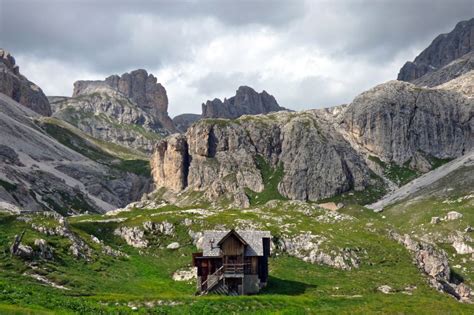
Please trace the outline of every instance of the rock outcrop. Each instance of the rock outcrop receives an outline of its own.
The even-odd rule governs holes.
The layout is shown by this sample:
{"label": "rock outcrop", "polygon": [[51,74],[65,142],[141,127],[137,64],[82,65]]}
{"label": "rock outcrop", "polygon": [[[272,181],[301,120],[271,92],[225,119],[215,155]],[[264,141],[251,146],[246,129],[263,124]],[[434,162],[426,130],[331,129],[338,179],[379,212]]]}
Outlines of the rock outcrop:
{"label": "rock outcrop", "polygon": [[427,74],[410,82],[418,86],[427,87],[433,87],[441,85],[441,84],[453,81],[457,78],[473,70],[474,70],[474,51],[473,51],[455,60],[441,68],[435,71],[427,73]]}
{"label": "rock outcrop", "polygon": [[444,292],[463,302],[470,302],[470,288],[462,282],[452,276],[450,267],[449,266],[448,257],[445,251],[437,249],[433,245],[416,241],[406,234],[403,236],[391,231],[389,234],[391,238],[404,246],[413,254],[415,263],[422,273],[423,273],[428,277],[428,281],[431,286],[439,291]]}
{"label": "rock outcrop", "polygon": [[419,151],[424,155],[443,159],[459,157],[474,147],[474,131],[472,127],[474,123],[474,105],[473,100],[465,97],[459,93],[437,89],[420,88],[410,83],[398,81],[391,81],[375,87],[359,95],[347,108],[340,121],[342,128],[347,131],[349,140],[370,154],[378,157],[385,162],[391,162],[401,165],[411,161]]}
{"label": "rock outcrop", "polygon": [[[185,136],[174,136],[157,144],[152,160],[152,166],[156,187],[164,187],[174,191],[185,189],[204,192],[207,197],[212,200],[225,196],[239,206],[249,206],[249,201],[246,192],[246,188],[258,193],[265,190],[265,184],[262,177],[262,168],[281,169],[281,178],[278,184],[278,193],[291,199],[314,200],[329,197],[351,189],[362,190],[369,184],[369,170],[364,161],[329,123],[315,111],[297,113],[281,112],[268,115],[244,116],[234,121],[224,120],[202,120],[190,127]],[[170,165],[178,165],[185,168],[179,171]]]}
{"label": "rock outcrop", "polygon": [[407,62],[401,69],[398,75],[398,80],[407,81],[412,81],[422,77],[428,73],[433,72],[468,53],[474,51],[474,18],[470,19],[470,20],[459,22],[451,32],[446,34],[442,34],[435,38],[431,44],[421,53],[417,56],[413,62]]}
{"label": "rock outcrop", "polygon": [[144,70],[136,70],[121,76],[114,75],[107,78],[103,81],[78,81],[74,83],[74,90],[72,98],[62,97],[50,97],[52,107],[54,111],[54,116],[71,124],[96,138],[143,151],[149,154],[153,149],[154,143],[163,137],[177,131],[167,112],[168,102],[166,91],[153,75],[148,73]]}
{"label": "rock outcrop", "polygon": [[102,86],[104,83],[114,90],[119,92],[134,103],[141,109],[156,119],[161,123],[163,127],[174,132],[174,126],[167,112],[168,106],[168,100],[165,88],[161,84],[157,82],[157,78],[150,74],[148,74],[146,70],[138,69],[122,75],[123,76],[113,75],[108,77],[103,81],[78,81],[74,83],[73,97],[91,94],[94,90],[95,86]]}
{"label": "rock outcrop", "polygon": [[466,97],[470,98],[474,98],[474,69],[454,79],[443,84],[437,86],[436,88],[453,91],[460,93]]}
{"label": "rock outcrop", "polygon": [[201,115],[197,114],[183,114],[176,116],[173,118],[173,122],[175,126],[180,132],[185,133],[190,126],[195,122],[201,119]]}
{"label": "rock outcrop", "polygon": [[284,108],[280,107],[274,97],[265,91],[259,93],[247,86],[240,86],[236,92],[236,95],[223,101],[217,98],[202,104],[202,118],[228,118],[230,119],[237,118],[243,115],[249,115],[262,114],[284,110]]}
{"label": "rock outcrop", "polygon": [[39,87],[30,81],[24,76],[20,74],[19,67],[16,63],[14,57],[8,52],[0,48],[0,92],[8,96],[19,103],[40,114],[46,116],[50,116],[52,113],[49,102],[47,98]]}
{"label": "rock outcrop", "polygon": [[188,145],[186,141],[186,137],[182,135],[176,134],[169,137],[165,140],[160,141],[157,145],[151,160],[152,172],[155,184],[159,187],[165,186],[174,191],[178,192],[184,189],[187,185],[187,178],[189,166],[189,162]]}

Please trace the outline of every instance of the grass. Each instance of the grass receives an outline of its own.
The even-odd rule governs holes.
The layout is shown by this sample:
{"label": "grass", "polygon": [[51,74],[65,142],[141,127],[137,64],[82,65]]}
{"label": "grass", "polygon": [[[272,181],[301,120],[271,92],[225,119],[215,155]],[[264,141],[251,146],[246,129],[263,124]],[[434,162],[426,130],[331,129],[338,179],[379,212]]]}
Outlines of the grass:
{"label": "grass", "polygon": [[377,157],[373,156],[369,156],[369,159],[375,162],[381,166],[384,170],[384,174],[386,177],[400,186],[405,184],[409,182],[417,177],[421,175],[418,171],[413,170],[408,167],[409,161],[402,166],[398,165],[394,163],[386,163],[382,161]]}
{"label": "grass", "polygon": [[[121,149],[114,155],[105,150],[100,146],[90,141],[89,139],[78,134],[65,127],[50,121],[43,122],[43,127],[46,132],[64,145],[95,161],[106,165],[110,167],[121,171],[135,173],[135,174],[150,177],[150,169],[149,162],[141,156],[133,156],[131,152],[127,152],[127,157],[132,157],[133,159],[122,158],[124,149]],[[114,149],[120,146],[115,145]]]}
{"label": "grass", "polygon": [[[31,223],[51,227],[59,225],[54,219],[40,214],[26,214],[21,216],[32,221],[18,220],[16,215],[0,214],[0,313],[6,314],[294,314],[473,314],[474,306],[460,303],[428,286],[427,280],[413,263],[411,253],[388,237],[388,229],[409,234],[413,237],[438,233],[442,239],[474,222],[473,199],[463,198],[472,191],[472,167],[464,169],[426,189],[414,200],[406,201],[390,207],[379,214],[360,206],[357,194],[344,196],[358,202],[349,202],[337,213],[347,218],[340,221],[324,221],[330,212],[319,208],[316,204],[282,200],[255,205],[249,209],[206,209],[206,213],[198,214],[186,211],[197,207],[164,206],[154,209],[135,209],[112,216],[95,214],[77,216],[68,218],[70,229],[90,245],[94,252],[90,262],[74,259],[69,252],[70,241],[66,238],[41,234],[31,229]],[[326,238],[319,248],[332,256],[343,248],[357,250],[361,262],[359,268],[344,270],[308,263],[275,249],[270,260],[270,276],[268,286],[259,295],[238,297],[220,296],[194,296],[195,284],[191,282],[174,282],[171,277],[175,270],[190,267],[191,253],[197,251],[187,232],[219,228],[248,228],[250,225],[270,231],[276,239],[298,235],[306,232]],[[145,221],[161,222],[165,220],[174,224],[177,233],[173,236],[146,233],[146,237],[152,245],[145,249],[134,249],[113,233],[118,226],[140,227]],[[37,260],[35,271],[22,260],[10,257],[8,250],[14,235],[26,230],[24,244],[34,246],[34,239],[43,238],[54,248],[55,259],[51,261]],[[461,265],[454,271],[470,285],[474,285],[474,261],[462,259],[469,256],[455,255],[451,244],[437,241],[438,245],[447,251],[451,266]],[[92,242],[90,235],[94,235],[108,245],[127,254],[128,258],[116,258],[104,255],[99,244]],[[428,224],[432,215],[441,216],[453,209],[465,215],[461,220],[443,222],[437,225]],[[35,272],[71,289],[67,291],[50,288],[23,274]],[[275,177],[276,170],[263,163],[262,159],[259,163],[267,188],[270,179]],[[383,294],[376,289],[383,284],[393,288],[393,294]],[[166,249],[166,245],[175,241],[182,245],[177,251]],[[121,219],[120,223],[100,221],[110,218]],[[410,287],[416,287],[409,296],[404,288]]]}
{"label": "grass", "polygon": [[[218,211],[204,219],[197,219],[196,215],[180,214],[181,209],[175,206],[146,210],[136,210],[119,214],[118,217],[128,218],[124,223],[111,222],[107,223],[85,222],[86,219],[102,219],[100,215],[82,216],[71,218],[70,225],[73,231],[84,239],[95,251],[92,262],[88,263],[73,259],[68,252],[69,240],[60,237],[43,235],[29,229],[27,223],[16,220],[15,216],[0,216],[0,246],[6,250],[14,234],[26,229],[25,244],[32,244],[35,238],[45,238],[55,249],[55,260],[51,262],[39,261],[38,269],[47,277],[71,289],[64,291],[45,286],[22,274],[30,269],[20,259],[11,258],[6,251],[0,251],[0,312],[7,314],[70,314],[74,313],[121,314],[135,313],[144,314],[285,314],[340,313],[364,314],[371,313],[416,313],[449,312],[470,313],[472,306],[462,304],[428,287],[424,278],[412,263],[410,254],[401,246],[386,237],[384,221],[379,216],[360,207],[344,208],[344,214],[356,216],[357,221],[345,222],[336,225],[320,222],[315,218],[323,212],[308,204],[301,204],[314,210],[314,215],[305,215],[299,211],[302,206],[291,205],[281,200],[275,207],[259,207],[261,212],[236,210]],[[277,222],[277,218],[284,218],[286,223],[299,224],[293,232],[306,230],[325,235],[330,240],[332,248],[361,246],[368,252],[360,268],[346,271],[325,266],[313,265],[277,252],[270,258],[270,274],[269,285],[259,295],[239,297],[213,296],[196,297],[194,283],[176,282],[171,279],[171,274],[176,270],[190,265],[191,253],[196,250],[187,234],[187,230],[211,227],[217,224],[236,225],[238,220],[247,219],[270,224],[269,228],[275,236],[285,233]],[[165,219],[174,223],[176,227],[176,237],[159,237],[151,248],[138,250],[128,246],[112,232],[119,224],[138,225],[145,220],[161,221]],[[91,242],[89,235],[95,235],[107,244],[128,254],[130,258],[113,258],[100,254],[100,246]],[[54,220],[35,214],[31,219],[42,224],[55,225]],[[386,283],[394,289],[394,294],[386,295],[378,292],[377,287]],[[178,241],[182,246],[179,250],[173,251],[160,247],[172,241]],[[180,223],[185,217],[193,218],[194,222],[189,228]],[[417,286],[412,296],[403,293],[406,286]],[[375,232],[368,231],[365,226],[372,221]],[[158,301],[162,304],[148,307],[144,304]],[[129,305],[137,305],[139,310],[133,311]]]}
{"label": "grass", "polygon": [[265,183],[263,192],[255,192],[247,188],[246,193],[249,199],[251,205],[258,205],[266,203],[271,200],[286,200],[286,198],[279,193],[278,189],[278,185],[283,177],[284,175],[283,165],[279,164],[276,168],[272,168],[265,160],[261,155],[257,155],[255,159],[256,164],[261,173],[263,183]]}

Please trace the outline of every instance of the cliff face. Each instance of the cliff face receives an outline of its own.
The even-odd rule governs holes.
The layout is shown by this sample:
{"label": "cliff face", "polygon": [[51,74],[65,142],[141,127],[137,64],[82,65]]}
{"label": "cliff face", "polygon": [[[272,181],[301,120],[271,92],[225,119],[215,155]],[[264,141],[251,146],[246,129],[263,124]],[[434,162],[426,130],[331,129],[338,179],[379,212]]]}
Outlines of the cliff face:
{"label": "cliff face", "polygon": [[184,136],[163,140],[156,148],[152,162],[157,187],[164,187],[175,192],[186,191],[202,191],[211,201],[223,197],[233,201],[235,206],[249,206],[249,192],[262,193],[266,191],[271,180],[262,177],[265,170],[272,169],[278,175],[277,192],[283,197],[300,200],[319,200],[351,190],[361,190],[376,182],[370,175],[372,170],[381,173],[369,162],[373,156],[390,165],[394,164],[424,172],[431,170],[430,158],[446,159],[458,157],[474,148],[474,106],[473,99],[458,91],[459,84],[443,88],[420,88],[410,83],[395,81],[390,81],[361,94],[350,105],[324,110],[315,110],[297,113],[281,112],[264,115],[244,116],[234,120],[218,119],[205,119],[192,125]]}
{"label": "cliff face", "polygon": [[[181,136],[180,141],[187,144],[187,153],[176,149],[176,145],[169,145],[176,139],[166,140],[157,145],[152,161],[152,166],[157,187],[165,187],[175,191],[185,189],[204,192],[207,197],[212,200],[222,197],[232,200],[235,206],[249,206],[248,189],[259,194],[268,188],[262,177],[262,167],[276,170],[283,169],[277,188],[279,194],[290,199],[315,200],[328,197],[352,189],[361,190],[369,184],[369,170],[365,163],[342,137],[315,110],[296,114],[285,112],[266,115],[245,116],[234,121],[222,120],[203,120],[190,127],[185,136]],[[183,171],[177,171],[171,167],[166,167],[167,156],[174,158],[174,165],[183,165]]]}
{"label": "cliff face", "polygon": [[145,70],[139,69],[128,73],[124,73],[122,76],[114,75],[108,77],[103,81],[78,81],[74,83],[73,97],[90,94],[91,90],[96,86],[107,85],[128,99],[149,115],[156,118],[163,127],[171,131],[175,131],[174,125],[169,117],[167,112],[168,106],[168,100],[165,88],[161,84],[157,82],[157,78],[150,74]]}
{"label": "cliff face", "polygon": [[474,105],[473,100],[465,97],[458,92],[439,89],[418,88],[412,84],[398,81],[390,81],[361,94],[348,107],[342,118],[342,126],[349,133],[351,140],[368,152],[387,162],[393,162],[399,165],[406,163],[419,152],[438,158],[452,158],[460,156],[474,147],[474,134],[473,125]]}
{"label": "cliff face", "polygon": [[202,104],[202,118],[228,118],[230,119],[237,118],[243,115],[249,115],[262,114],[284,110],[284,108],[280,107],[274,97],[265,91],[258,93],[250,87],[244,86],[240,86],[236,92],[236,95],[223,101],[219,99],[215,99]]}
{"label": "cliff face", "polygon": [[52,112],[47,98],[39,87],[20,74],[19,67],[16,63],[14,57],[10,55],[10,53],[0,48],[0,93],[4,94],[23,105],[40,114],[46,116],[50,116]]}
{"label": "cliff face", "polygon": [[437,70],[432,72],[430,72],[419,78],[412,81],[412,83],[419,86],[428,87],[432,87],[440,85],[455,79],[460,76],[474,70],[474,51],[469,53],[468,53]]}
{"label": "cliff face", "polygon": [[429,73],[436,71],[455,60],[470,52],[474,51],[474,18],[467,21],[459,22],[451,32],[446,34],[442,34],[435,38],[431,44],[421,53],[417,56],[413,62],[408,61],[401,69],[398,75],[398,80],[407,81],[413,81]]}
{"label": "cliff face", "polygon": [[54,111],[54,116],[70,123],[87,133],[97,138],[150,153],[156,141],[176,131],[174,125],[167,112],[168,102],[166,92],[162,85],[158,83],[155,77],[144,70],[137,70],[119,76],[115,75],[107,78],[103,81],[78,81],[74,83],[73,98],[51,98]]}

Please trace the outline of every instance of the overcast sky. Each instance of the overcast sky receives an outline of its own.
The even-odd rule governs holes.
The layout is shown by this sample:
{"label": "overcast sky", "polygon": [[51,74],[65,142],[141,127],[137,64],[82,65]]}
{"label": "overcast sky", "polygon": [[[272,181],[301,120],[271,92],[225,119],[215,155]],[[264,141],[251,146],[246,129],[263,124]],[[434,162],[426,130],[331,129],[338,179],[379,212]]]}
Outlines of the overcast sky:
{"label": "overcast sky", "polygon": [[168,91],[170,116],[186,112],[201,113],[201,103],[209,99],[233,96],[239,85],[248,85],[259,91],[264,90],[275,96],[280,105],[296,110],[331,106],[349,102],[359,93],[377,84],[396,78],[398,71],[405,61],[411,60],[439,34],[451,31],[457,22],[474,16],[473,0],[339,1],[243,1],[169,0],[165,1],[61,0],[0,0],[0,46],[10,51],[15,57],[22,73],[42,88],[47,95],[71,95],[73,82],[82,79],[102,79],[111,74],[119,74],[142,67],[155,75]]}

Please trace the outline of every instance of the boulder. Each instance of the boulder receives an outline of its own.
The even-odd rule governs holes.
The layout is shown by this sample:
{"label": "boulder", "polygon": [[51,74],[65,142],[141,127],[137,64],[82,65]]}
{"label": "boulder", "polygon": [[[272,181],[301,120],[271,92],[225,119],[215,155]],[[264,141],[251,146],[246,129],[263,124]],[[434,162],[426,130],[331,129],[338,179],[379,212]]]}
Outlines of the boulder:
{"label": "boulder", "polygon": [[446,220],[450,220],[449,221],[453,220],[457,220],[462,218],[464,216],[460,213],[455,211],[452,211],[448,212],[446,216]]}
{"label": "boulder", "polygon": [[181,245],[177,242],[173,242],[169,244],[169,246],[168,244],[166,248],[169,249],[170,249],[174,250],[179,248],[180,246]]}
{"label": "boulder", "polygon": [[441,222],[441,221],[440,217],[432,217],[430,223],[433,224],[437,224]]}
{"label": "boulder", "polygon": [[382,285],[378,287],[377,290],[385,294],[390,294],[392,292],[392,288],[390,286],[386,285]]}
{"label": "boulder", "polygon": [[52,249],[47,243],[44,239],[35,239],[34,244],[35,246],[38,250],[37,251],[40,258],[44,259],[49,260],[53,259],[53,251]]}
{"label": "boulder", "polygon": [[128,245],[129,245],[136,248],[145,248],[148,246],[148,242],[145,238],[144,231],[140,229],[137,227],[129,227],[123,226],[118,228],[114,231],[114,235],[116,235],[124,239]]}
{"label": "boulder", "polygon": [[197,278],[197,268],[195,267],[190,267],[192,268],[177,270],[175,273],[174,272],[172,277],[174,281],[190,281]]}
{"label": "boulder", "polygon": [[452,246],[456,251],[457,254],[470,254],[474,253],[474,247],[471,246],[462,241],[458,240],[454,242],[453,242]]}

